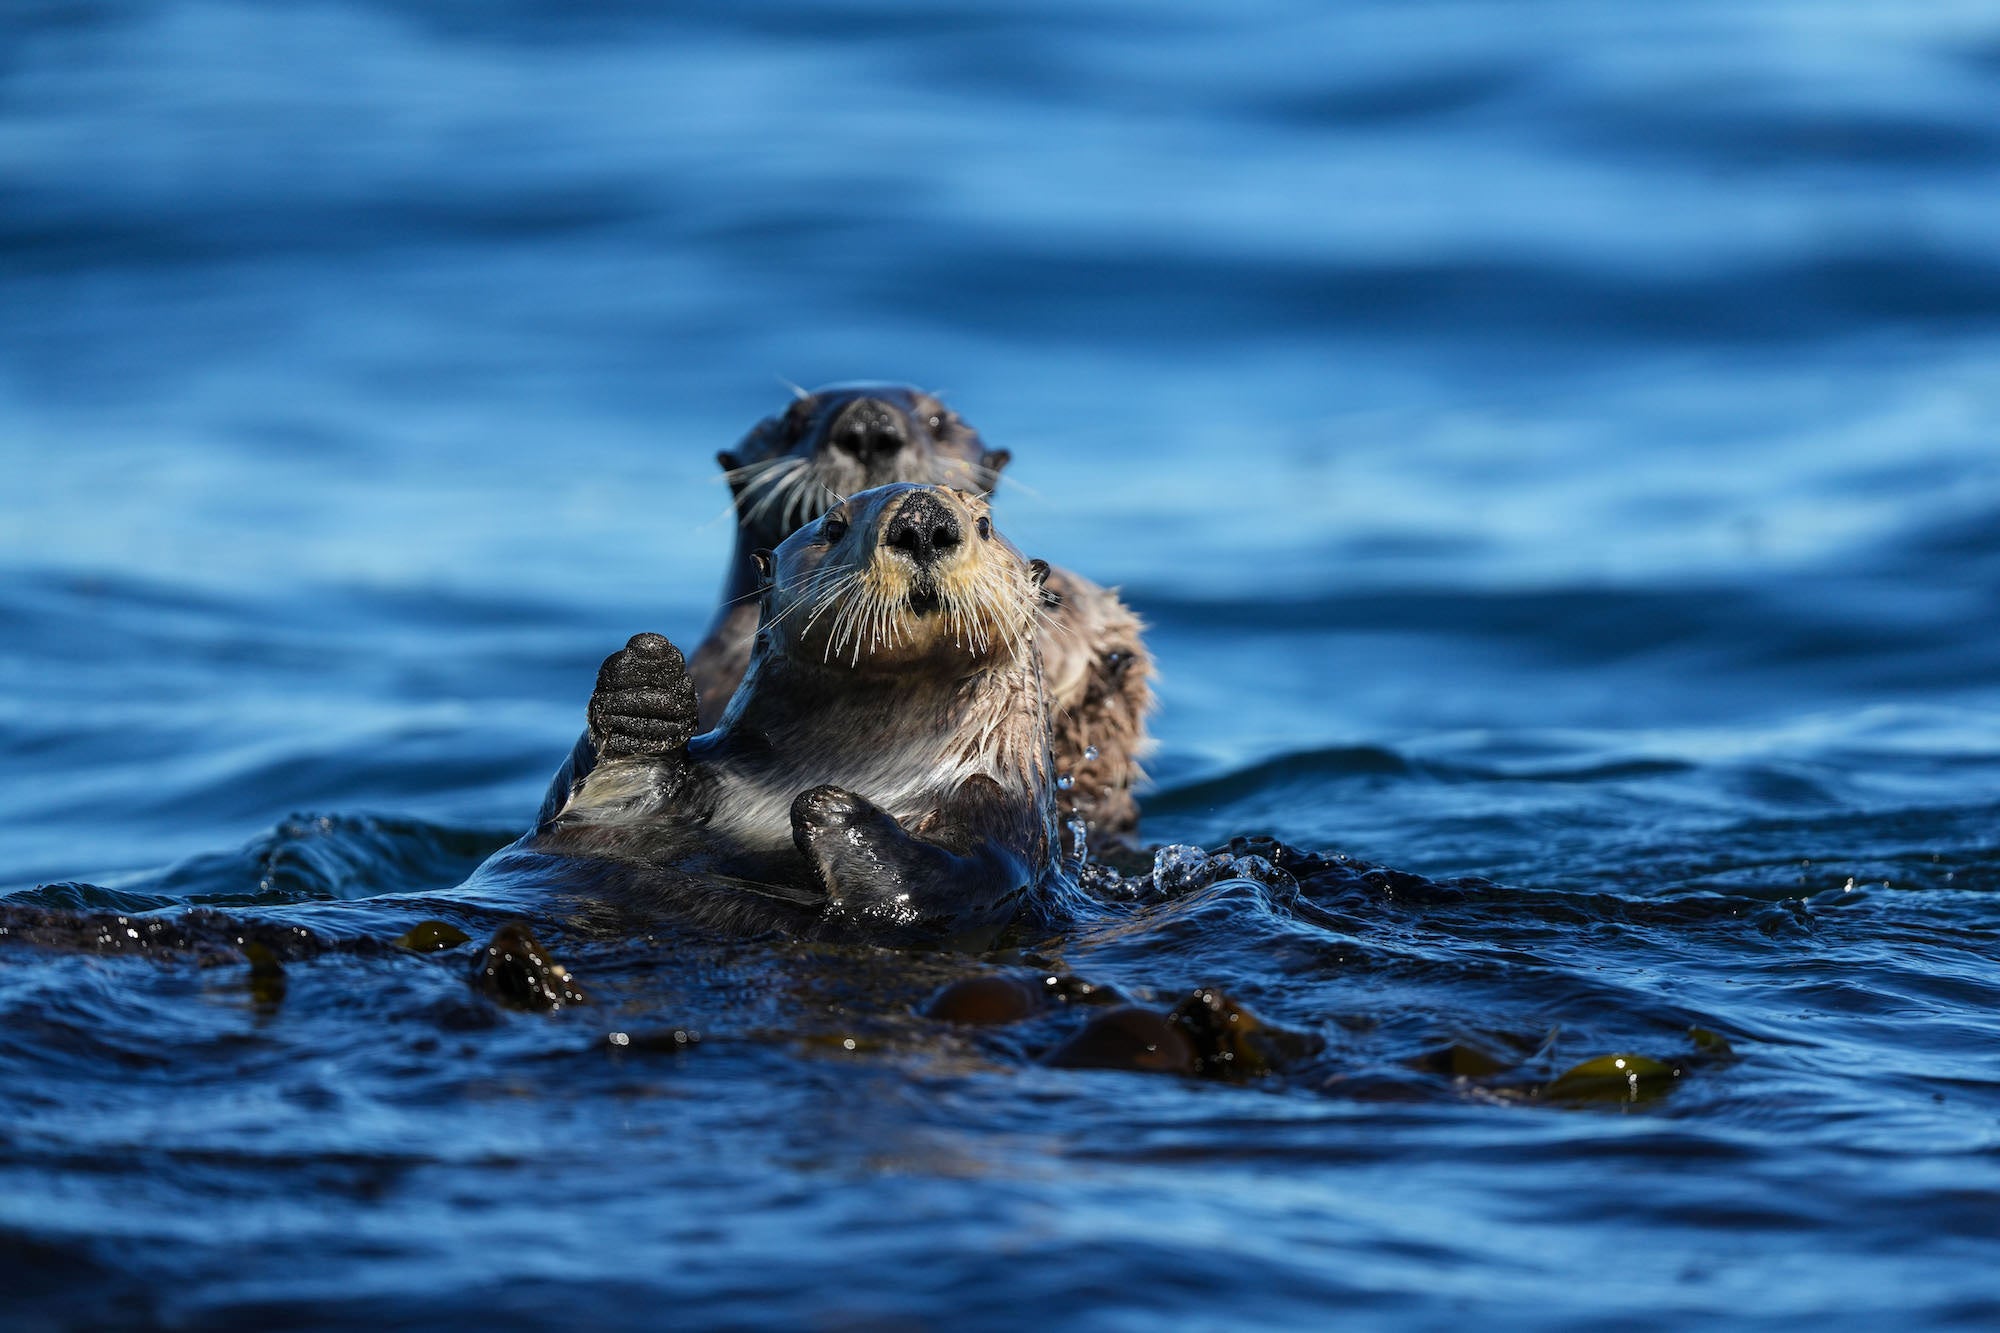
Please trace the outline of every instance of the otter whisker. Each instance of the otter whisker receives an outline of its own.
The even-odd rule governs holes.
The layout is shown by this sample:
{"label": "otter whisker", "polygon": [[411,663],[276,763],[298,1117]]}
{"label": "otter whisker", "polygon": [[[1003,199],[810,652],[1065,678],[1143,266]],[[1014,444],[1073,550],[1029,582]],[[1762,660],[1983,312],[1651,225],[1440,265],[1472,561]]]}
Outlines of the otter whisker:
{"label": "otter whisker", "polygon": [[873,603],[873,594],[864,589],[863,596],[856,609],[856,613],[849,625],[843,640],[843,652],[850,644],[852,649],[849,666],[857,665],[863,648],[863,625],[867,616],[872,613]]}
{"label": "otter whisker", "polygon": [[772,465],[767,474],[745,488],[738,498],[740,505],[754,489],[761,489],[761,497],[743,515],[745,526],[755,523],[789,488],[794,477],[810,465],[807,460],[794,458]]}
{"label": "otter whisker", "polygon": [[809,465],[796,473],[791,484],[793,495],[787,507],[788,525],[793,531],[811,521],[824,511],[816,508],[817,499],[813,489],[818,483]]}
{"label": "otter whisker", "polygon": [[792,512],[796,497],[796,486],[794,476],[789,474],[775,489],[769,509],[770,516],[777,530],[788,536],[795,528]]}
{"label": "otter whisker", "polygon": [[853,662],[858,663],[866,623],[873,613],[878,593],[872,578],[864,576],[859,585],[859,596],[853,605],[853,613],[849,620],[842,640],[843,650],[851,642],[854,653]]}
{"label": "otter whisker", "polygon": [[[847,575],[836,569],[823,569],[815,571],[803,579],[796,589],[796,595],[802,598],[816,591],[830,582],[836,582]],[[731,606],[746,603],[762,596],[763,588],[757,587],[735,598],[726,600],[724,606]],[[770,621],[770,625],[777,625],[798,608],[794,605],[781,612]]]}
{"label": "otter whisker", "polygon": [[723,470],[712,477],[711,481],[719,480],[728,483],[733,483],[758,474],[782,464],[785,459],[766,459]]}
{"label": "otter whisker", "polygon": [[756,502],[746,513],[746,519],[753,522],[762,517],[784,498],[789,489],[792,476],[799,470],[800,464],[798,460],[790,460],[774,468],[762,482]]}
{"label": "otter whisker", "polygon": [[946,589],[946,610],[953,633],[954,644],[976,650],[979,623],[976,615],[980,602],[980,586],[976,582],[972,588],[954,587]]}
{"label": "otter whisker", "polygon": [[810,632],[815,622],[832,606],[837,602],[847,588],[859,577],[851,573],[836,582],[819,600],[811,614],[799,628],[801,637]]}
{"label": "otter whisker", "polygon": [[1074,644],[1084,642],[1086,637],[1080,628],[1065,621],[1058,613],[1056,608],[1045,605],[1036,605],[1033,614],[1037,629],[1052,639]]}
{"label": "otter whisker", "polygon": [[[831,571],[817,571],[804,580],[796,590],[798,600],[761,625],[766,628],[780,624],[788,616],[795,613],[804,597],[835,576]],[[763,589],[759,588],[737,601],[747,601],[750,596],[762,596]]]}
{"label": "otter whisker", "polygon": [[963,603],[958,591],[953,588],[945,588],[943,596],[943,607],[944,617],[951,630],[954,647],[963,647],[967,637],[967,631]]}
{"label": "otter whisker", "polygon": [[733,495],[730,502],[711,517],[699,525],[699,530],[706,530],[718,524],[726,518],[734,518],[736,514],[736,502]]}
{"label": "otter whisker", "polygon": [[878,598],[875,607],[875,611],[869,627],[869,648],[872,653],[882,645],[886,631],[886,624],[890,608],[886,598]]}
{"label": "otter whisker", "polygon": [[[857,666],[863,647],[862,639],[863,619],[858,615],[852,628],[853,648],[850,666]],[[863,583],[864,595],[861,604],[863,615],[872,615],[877,595],[871,583]]]}
{"label": "otter whisker", "polygon": [[844,655],[859,614],[868,604],[869,592],[866,580],[858,577],[848,597],[844,602],[831,628],[828,655],[828,660],[835,656]]}
{"label": "otter whisker", "polygon": [[[1046,494],[1012,477],[1004,477],[1005,481],[1011,491],[1019,492],[1038,501],[1046,502]],[[1003,478],[1001,473],[994,469],[979,468],[988,473],[991,490],[987,493],[998,490]]]}
{"label": "otter whisker", "polygon": [[797,501],[797,489],[794,483],[795,474],[787,477],[781,488],[782,503],[777,514],[778,529],[787,534],[796,529],[794,513]]}
{"label": "otter whisker", "polygon": [[833,568],[824,568],[815,572],[800,588],[801,594],[817,593],[824,589],[829,591],[845,584],[853,582],[858,576],[855,572]]}
{"label": "otter whisker", "polygon": [[786,469],[782,482],[783,502],[778,514],[778,520],[787,534],[797,530],[826,512],[845,498],[825,485],[819,478],[809,459],[794,459]]}
{"label": "otter whisker", "polygon": [[746,526],[750,521],[755,507],[770,491],[782,476],[783,463],[771,463],[759,466],[734,493],[733,502]]}
{"label": "otter whisker", "polygon": [[883,645],[894,646],[896,640],[894,636],[898,621],[903,612],[901,600],[884,597],[880,599],[875,631],[871,647]]}
{"label": "otter whisker", "polygon": [[748,499],[759,491],[774,484],[793,471],[801,460],[780,457],[768,459],[726,470],[720,474],[722,479],[738,491],[737,500]]}
{"label": "otter whisker", "polygon": [[795,614],[807,606],[808,599],[818,595],[814,605],[821,608],[839,596],[841,585],[856,577],[851,572],[829,569],[824,569],[815,572],[800,584],[796,592],[796,600],[767,623],[766,628],[773,628],[781,624],[787,617]]}
{"label": "otter whisker", "polygon": [[[820,517],[841,501],[841,497],[823,484],[815,475],[809,471],[802,474],[799,486],[799,515],[798,526],[802,526]],[[832,499],[823,499],[820,494],[816,494],[814,488]]]}
{"label": "otter whisker", "polygon": [[853,641],[854,653],[850,665],[858,664],[861,644],[860,637],[863,620],[871,611],[876,595],[872,582],[857,571],[854,583],[855,594],[844,603],[830,631],[828,648],[825,657],[828,661],[846,652],[849,641]]}
{"label": "otter whisker", "polygon": [[[858,580],[859,574],[850,571],[837,577],[823,586],[811,611],[801,628],[801,634],[805,633],[827,610],[841,603]],[[821,585],[814,585],[818,590]]]}

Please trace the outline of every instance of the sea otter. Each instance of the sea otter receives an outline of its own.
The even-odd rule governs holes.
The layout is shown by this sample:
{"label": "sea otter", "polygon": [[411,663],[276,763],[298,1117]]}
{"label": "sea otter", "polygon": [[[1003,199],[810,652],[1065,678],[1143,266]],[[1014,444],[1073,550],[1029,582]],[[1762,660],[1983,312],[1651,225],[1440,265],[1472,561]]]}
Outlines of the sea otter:
{"label": "sea otter", "polygon": [[[802,394],[783,412],[757,423],[736,447],[717,456],[734,493],[739,532],[718,612],[690,664],[704,728],[715,725],[750,660],[757,622],[758,550],[771,549],[847,495],[897,482],[933,483],[985,495],[994,490],[1011,454],[985,446],[977,432],[934,396],[907,386],[851,383]],[[1057,796],[1066,821],[1080,816],[1096,839],[1123,837],[1135,828],[1139,812],[1132,793],[1147,743],[1144,720],[1151,707],[1150,660],[1141,638],[1141,624],[1115,594],[1065,570],[1051,569],[1044,589],[1051,610],[1038,633],[1052,712],[1052,749],[1057,771],[1071,780]]]}
{"label": "sea otter", "polygon": [[536,830],[501,858],[580,857],[593,886],[628,904],[719,927],[890,941],[989,939],[1009,922],[1047,920],[1072,889],[1063,875],[1037,632],[1047,565],[1026,560],[994,527],[984,498],[943,487],[901,483],[850,495],[756,559],[758,624],[748,669],[715,728],[701,735],[692,675],[671,642],[643,633],[604,663],[589,709],[589,733],[546,803]]}

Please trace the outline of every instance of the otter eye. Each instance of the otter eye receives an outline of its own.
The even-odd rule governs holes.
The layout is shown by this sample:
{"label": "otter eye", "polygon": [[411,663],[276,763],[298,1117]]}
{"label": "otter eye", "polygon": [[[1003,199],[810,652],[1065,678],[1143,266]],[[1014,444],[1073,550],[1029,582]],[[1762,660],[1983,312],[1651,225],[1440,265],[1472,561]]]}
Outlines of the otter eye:
{"label": "otter eye", "polygon": [[990,518],[982,516],[977,519],[975,526],[979,536],[983,540],[991,538],[991,527]]}
{"label": "otter eye", "polygon": [[839,541],[849,530],[848,522],[837,516],[829,514],[821,520],[820,538],[823,543],[830,545]]}

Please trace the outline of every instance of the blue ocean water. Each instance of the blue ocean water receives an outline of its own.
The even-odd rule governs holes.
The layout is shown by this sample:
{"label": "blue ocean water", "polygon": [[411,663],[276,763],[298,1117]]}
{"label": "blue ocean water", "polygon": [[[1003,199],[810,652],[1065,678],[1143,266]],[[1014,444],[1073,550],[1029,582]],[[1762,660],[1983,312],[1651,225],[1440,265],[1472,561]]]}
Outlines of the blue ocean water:
{"label": "blue ocean water", "polygon": [[[172,913],[197,904],[384,940],[427,915],[488,920],[448,891],[523,824],[577,730],[597,661],[641,628],[692,640],[712,607],[731,533],[714,454],[801,384],[884,377],[931,386],[1016,461],[996,504],[1018,546],[1121,587],[1150,624],[1162,679],[1147,837],[1209,844],[1254,831],[1431,876],[1440,885],[1292,919],[1226,888],[1064,943],[1061,965],[1148,999],[1215,984],[1326,1049],[1304,1068],[1239,1086],[1039,1066],[1048,1031],[963,1033],[917,1013],[955,961],[645,938],[567,944],[595,1003],[550,1017],[500,1014],[465,989],[462,959],[359,954],[292,966],[282,1003],[255,998],[243,968],[0,947],[0,1323],[973,1326],[1602,1325],[1980,1326],[2000,1320],[1993,1219],[2000,1214],[2000,225],[2000,17],[1989,6],[1472,4],[629,4],[15,0],[0,15],[0,885],[11,904]],[[1611,1051],[1689,1057],[1694,1028],[1728,1040],[1657,1100],[1559,1105],[1438,1062],[1472,1048],[1545,1075]],[[701,1042],[606,1047],[607,1032],[679,1029]]]}

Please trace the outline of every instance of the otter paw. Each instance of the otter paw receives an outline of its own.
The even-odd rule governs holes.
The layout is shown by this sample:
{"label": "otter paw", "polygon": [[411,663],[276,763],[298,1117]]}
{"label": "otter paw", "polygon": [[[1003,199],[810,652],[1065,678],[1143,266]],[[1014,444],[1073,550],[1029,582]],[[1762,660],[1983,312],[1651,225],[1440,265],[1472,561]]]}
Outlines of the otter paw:
{"label": "otter paw", "polygon": [[694,688],[681,652],[667,638],[650,632],[632,636],[625,648],[604,660],[588,708],[589,731],[601,757],[666,756],[679,752],[696,732],[698,708]]}
{"label": "otter paw", "polygon": [[857,794],[831,785],[808,790],[795,799],[791,812],[795,845],[819,876],[828,896],[819,927],[824,938],[860,938],[876,943],[951,943],[954,947],[986,948],[1017,912],[1028,889],[1024,869],[1017,860],[984,847],[963,855],[910,833],[893,815]]}
{"label": "otter paw", "polygon": [[871,841],[903,836],[900,825],[886,811],[851,791],[832,785],[822,785],[801,793],[793,802],[791,816],[795,846],[821,873],[830,892],[837,892],[838,868],[856,851]]}
{"label": "otter paw", "polygon": [[900,926],[914,925],[922,916],[911,899],[907,864],[914,850],[911,839],[894,817],[862,796],[828,784],[803,792],[794,801],[791,813],[795,847],[817,871],[829,896],[829,911],[839,916]]}

